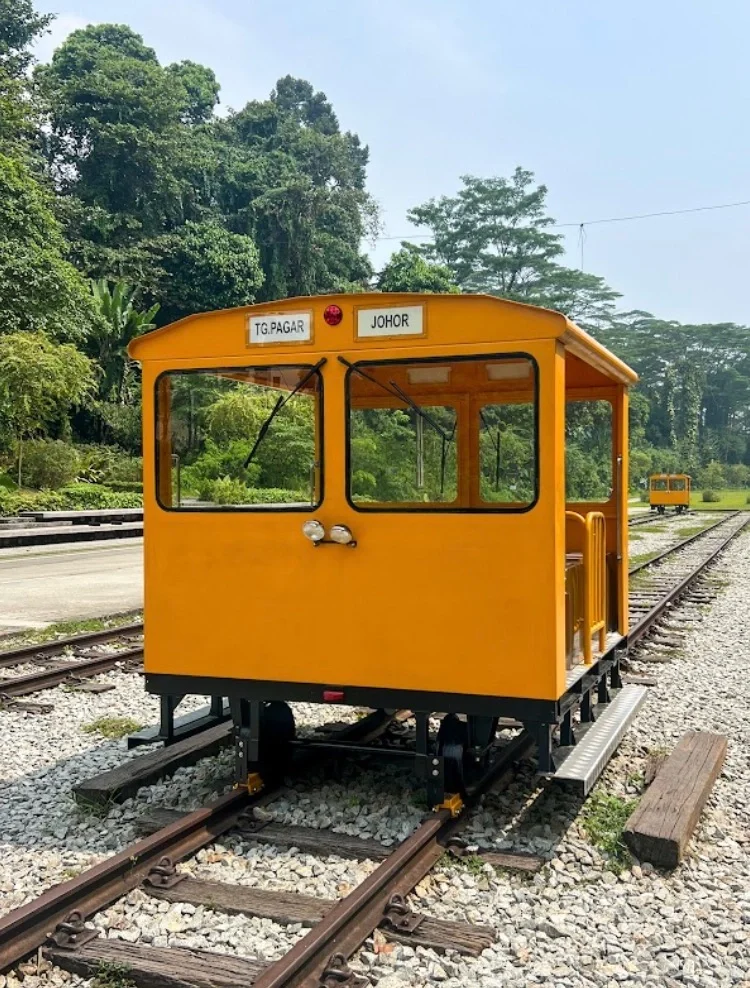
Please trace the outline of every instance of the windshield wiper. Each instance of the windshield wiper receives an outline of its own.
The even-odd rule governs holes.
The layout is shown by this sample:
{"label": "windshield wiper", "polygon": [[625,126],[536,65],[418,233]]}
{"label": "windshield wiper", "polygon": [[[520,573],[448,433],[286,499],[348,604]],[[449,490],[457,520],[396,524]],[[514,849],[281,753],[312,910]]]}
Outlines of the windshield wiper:
{"label": "windshield wiper", "polygon": [[410,407],[425,421],[429,424],[444,441],[451,441],[452,437],[423,409],[393,381],[386,385],[340,355],[339,361],[353,371],[380,388],[392,397],[399,399]]}
{"label": "windshield wiper", "polygon": [[[496,426],[494,445],[495,445],[495,491],[499,490],[500,482],[501,454],[501,436],[500,425]],[[480,408],[480,417],[482,425],[489,432],[491,428],[482,410]]]}
{"label": "windshield wiper", "polygon": [[325,356],[316,364],[309,371],[287,395],[280,395],[269,415],[260,427],[258,435],[250,452],[244,462],[243,467],[246,469],[252,461],[267,432],[276,416],[286,404],[290,401],[319,370],[326,362]]}
{"label": "windshield wiper", "polygon": [[451,434],[447,432],[407,394],[403,390],[396,382],[390,380],[387,386],[343,357],[339,355],[338,360],[352,371],[379,387],[392,397],[396,397],[407,405],[426,422],[437,434],[441,440],[440,492],[442,497],[444,491],[447,456],[447,444],[453,441],[455,436],[456,424],[455,420]]}

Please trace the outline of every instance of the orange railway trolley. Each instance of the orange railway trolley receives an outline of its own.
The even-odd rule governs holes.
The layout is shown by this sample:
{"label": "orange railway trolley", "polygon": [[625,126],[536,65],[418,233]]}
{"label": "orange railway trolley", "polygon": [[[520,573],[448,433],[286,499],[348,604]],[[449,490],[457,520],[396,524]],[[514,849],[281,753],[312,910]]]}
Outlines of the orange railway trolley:
{"label": "orange railway trolley", "polygon": [[664,514],[667,507],[674,507],[677,513],[682,513],[688,511],[690,507],[691,477],[685,474],[654,474],[649,479],[649,500],[651,510],[656,510],[659,514]]}
{"label": "orange railway trolley", "polygon": [[[174,705],[186,694],[212,695],[216,714],[227,697],[235,726],[238,781],[272,774],[295,742],[291,701],[411,709],[417,721],[414,757],[433,804],[467,787],[489,764],[500,717],[519,720],[537,741],[539,771],[591,785],[642,699],[641,688],[621,685],[619,668],[628,630],[627,393],[635,372],[559,313],[485,296],[371,294],[294,299],[192,316],[135,340],[128,350],[143,368],[146,688],[162,696],[163,732],[172,738]],[[589,487],[566,499],[566,443],[589,447],[586,430],[594,429],[603,449],[601,490]],[[428,719],[438,711],[444,714],[438,734],[431,733]]]}

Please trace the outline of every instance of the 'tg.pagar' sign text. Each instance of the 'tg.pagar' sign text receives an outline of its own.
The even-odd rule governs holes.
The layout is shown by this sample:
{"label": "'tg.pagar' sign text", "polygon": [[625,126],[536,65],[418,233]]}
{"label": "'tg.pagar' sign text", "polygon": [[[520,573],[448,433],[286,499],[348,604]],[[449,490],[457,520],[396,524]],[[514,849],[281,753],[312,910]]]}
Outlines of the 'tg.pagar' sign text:
{"label": "'tg.pagar' sign text", "polygon": [[311,340],[311,314],[307,312],[294,312],[292,313],[269,313],[249,317],[248,324],[250,344],[303,342]]}

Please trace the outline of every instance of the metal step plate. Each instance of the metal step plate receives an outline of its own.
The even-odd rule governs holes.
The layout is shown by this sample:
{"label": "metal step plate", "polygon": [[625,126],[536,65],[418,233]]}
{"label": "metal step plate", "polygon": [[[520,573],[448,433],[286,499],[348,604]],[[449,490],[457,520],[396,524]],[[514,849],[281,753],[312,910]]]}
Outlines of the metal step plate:
{"label": "metal step plate", "polygon": [[585,735],[571,751],[552,778],[572,787],[585,796],[590,791],[636,715],[646,696],[649,688],[629,683],[622,688],[612,702],[608,704],[597,720],[587,731]]}

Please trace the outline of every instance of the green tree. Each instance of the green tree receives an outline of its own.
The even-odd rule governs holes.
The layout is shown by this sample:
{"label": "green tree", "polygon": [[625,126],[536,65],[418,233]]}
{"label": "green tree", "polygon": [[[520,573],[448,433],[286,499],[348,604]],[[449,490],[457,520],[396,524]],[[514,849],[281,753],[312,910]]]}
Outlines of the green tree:
{"label": "green tree", "polygon": [[71,344],[56,344],[39,332],[20,332],[0,337],[0,418],[12,431],[18,443],[18,484],[22,484],[23,444],[24,440],[43,431],[49,425],[67,416],[72,407],[88,401],[96,385],[91,362]]}
{"label": "green tree", "polygon": [[207,123],[212,117],[216,106],[219,102],[220,87],[213,70],[194,62],[185,60],[168,66],[167,73],[180,84],[184,92],[181,110],[181,120],[187,124],[196,124]]}
{"label": "green tree", "polygon": [[546,212],[546,186],[534,184],[533,172],[517,168],[510,179],[496,177],[488,179],[462,176],[463,188],[455,195],[432,199],[410,210],[408,215],[411,222],[431,230],[433,242],[417,248],[425,257],[448,267],[456,284],[464,291],[488,293],[523,302],[562,309],[572,318],[585,325],[598,325],[611,319],[617,294],[600,278],[564,267],[558,262],[564,251],[561,236],[550,231],[555,221]]}
{"label": "green tree", "polygon": [[35,14],[30,0],[0,0],[0,333],[12,333],[20,330],[43,331],[58,339],[81,339],[94,316],[83,279],[65,259],[67,246],[53,211],[53,196],[40,179],[40,165],[33,148],[36,103],[28,84],[27,72],[32,62],[31,44],[47,27],[51,17]]}
{"label": "green tree", "polygon": [[393,253],[377,277],[376,286],[380,291],[390,292],[459,293],[458,289],[447,266],[429,263],[414,245],[406,243],[399,250]]}
{"label": "green tree", "polygon": [[61,340],[81,341],[97,318],[83,278],[64,257],[66,243],[51,208],[51,197],[23,160],[0,154],[0,333],[12,333],[22,330],[47,332],[51,337]]}
{"label": "green tree", "polygon": [[158,302],[145,311],[139,311],[134,304],[135,289],[120,280],[111,286],[106,280],[92,282],[91,288],[96,307],[101,317],[96,327],[88,337],[86,344],[89,353],[97,362],[103,374],[99,390],[102,400],[120,404],[124,402],[126,377],[129,364],[126,349],[131,340],[155,327],[154,318],[159,308]]}
{"label": "green tree", "polygon": [[258,249],[251,237],[230,232],[216,222],[196,223],[188,222],[177,231],[152,241],[148,247],[148,252],[155,262],[156,280],[148,296],[159,299],[161,307],[161,322],[167,323],[193,313],[250,304],[254,301],[264,279],[260,265]]}
{"label": "green tree", "polygon": [[83,203],[98,207],[119,220],[117,232],[124,237],[132,230],[159,229],[164,223],[184,220],[180,194],[181,190],[177,169],[183,157],[180,141],[180,121],[186,105],[186,91],[179,78],[161,67],[154,51],[145,45],[140,36],[124,25],[101,24],[74,31],[55,52],[50,64],[36,68],[37,80],[49,106],[49,127],[48,152],[54,175],[62,191],[74,193]]}
{"label": "green tree", "polygon": [[251,236],[258,245],[265,280],[259,295],[260,300],[361,288],[371,279],[371,266],[359,247],[364,236],[376,227],[376,209],[365,189],[365,169],[369,153],[354,133],[342,133],[332,107],[323,93],[315,91],[309,82],[287,76],[278,82],[268,101],[250,101],[242,110],[214,123],[212,131],[218,143],[218,168],[215,184],[216,200],[230,230]]}
{"label": "green tree", "polygon": [[31,0],[0,0],[0,149],[8,152],[13,145],[28,138],[31,132],[31,112],[26,75],[33,60],[31,45],[47,28],[52,19],[51,15],[40,15],[35,12]]}

